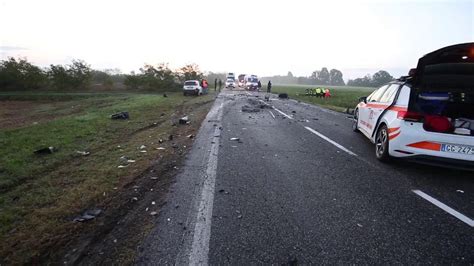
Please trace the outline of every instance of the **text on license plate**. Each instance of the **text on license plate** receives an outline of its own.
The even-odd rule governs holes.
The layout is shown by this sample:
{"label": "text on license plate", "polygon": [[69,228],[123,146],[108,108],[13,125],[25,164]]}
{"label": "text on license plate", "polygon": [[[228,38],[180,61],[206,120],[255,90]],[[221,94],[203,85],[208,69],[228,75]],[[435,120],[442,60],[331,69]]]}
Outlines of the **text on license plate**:
{"label": "text on license plate", "polygon": [[467,146],[448,144],[442,144],[441,147],[441,151],[445,152],[458,153],[470,155],[474,155],[474,147],[472,146]]}

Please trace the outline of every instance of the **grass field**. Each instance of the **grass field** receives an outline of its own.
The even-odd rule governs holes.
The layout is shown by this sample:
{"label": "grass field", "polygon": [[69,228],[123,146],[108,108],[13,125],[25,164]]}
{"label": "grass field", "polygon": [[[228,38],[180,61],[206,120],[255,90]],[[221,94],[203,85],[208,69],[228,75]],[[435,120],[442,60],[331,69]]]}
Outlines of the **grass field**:
{"label": "grass field", "polygon": [[[73,217],[79,214],[86,208],[96,206],[115,193],[141,173],[171,148],[171,144],[158,144],[159,139],[168,140],[169,134],[175,134],[179,127],[172,123],[186,113],[197,127],[205,115],[215,95],[212,94],[200,97],[184,97],[179,93],[169,93],[167,98],[157,94],[125,94],[63,93],[1,93],[0,98],[0,240],[0,255],[5,261],[21,263],[30,262],[40,255],[42,249],[53,246],[67,238],[68,233],[77,229],[78,225],[72,222]],[[111,120],[110,115],[119,111],[129,111],[130,120]],[[51,154],[39,155],[32,153],[37,149],[50,146],[57,147],[57,152]],[[119,168],[122,155],[136,161],[125,168]],[[167,151],[157,150],[160,145],[168,145]],[[76,152],[84,151],[91,152],[87,157]],[[146,154],[139,149],[140,145],[145,145]],[[174,139],[187,137],[177,134]]]}
{"label": "grass field", "polygon": [[[358,103],[358,99],[363,96],[368,96],[375,88],[358,87],[340,86],[320,86],[298,85],[274,85],[272,91],[278,93],[287,93],[291,98],[314,104],[320,105],[333,110],[343,112],[348,108],[354,108]],[[315,96],[306,96],[306,89],[315,88],[317,87],[329,88],[331,93],[331,98],[327,99],[319,98]]]}

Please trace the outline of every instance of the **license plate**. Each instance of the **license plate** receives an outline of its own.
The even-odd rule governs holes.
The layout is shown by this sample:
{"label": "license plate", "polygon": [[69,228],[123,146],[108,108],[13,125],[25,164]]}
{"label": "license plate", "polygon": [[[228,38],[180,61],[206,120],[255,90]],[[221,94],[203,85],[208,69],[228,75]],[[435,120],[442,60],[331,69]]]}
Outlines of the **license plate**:
{"label": "license plate", "polygon": [[441,151],[445,152],[456,153],[464,154],[469,155],[474,155],[474,147],[472,146],[455,145],[451,144],[442,144],[441,147]]}

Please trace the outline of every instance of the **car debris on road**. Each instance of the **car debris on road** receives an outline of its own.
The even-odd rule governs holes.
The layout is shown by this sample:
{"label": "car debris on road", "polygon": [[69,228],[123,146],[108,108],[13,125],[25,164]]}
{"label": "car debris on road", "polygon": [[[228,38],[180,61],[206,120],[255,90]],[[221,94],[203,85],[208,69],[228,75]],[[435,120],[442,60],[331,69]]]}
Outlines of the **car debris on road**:
{"label": "car debris on road", "polygon": [[113,120],[120,119],[129,119],[129,113],[125,111],[123,112],[121,112],[114,114],[111,115],[111,119],[115,119]]}
{"label": "car debris on road", "polygon": [[52,146],[48,147],[47,147],[39,149],[35,151],[33,152],[38,155],[51,154],[58,151],[58,149]]}

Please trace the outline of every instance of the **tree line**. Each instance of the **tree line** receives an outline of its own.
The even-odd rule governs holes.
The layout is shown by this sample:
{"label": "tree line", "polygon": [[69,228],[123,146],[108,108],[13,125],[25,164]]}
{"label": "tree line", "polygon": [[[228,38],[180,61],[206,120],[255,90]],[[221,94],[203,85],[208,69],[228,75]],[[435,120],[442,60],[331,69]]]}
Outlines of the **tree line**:
{"label": "tree line", "polygon": [[[342,86],[346,85],[343,79],[343,74],[340,70],[334,69],[329,70],[325,66],[321,70],[317,70],[312,72],[310,76],[294,76],[290,70],[286,76],[280,75],[266,77],[262,77],[261,81],[266,83],[270,80],[276,84],[290,84],[313,85],[323,85]],[[372,75],[368,74],[362,78],[350,79],[347,83],[348,86],[375,87],[382,85],[394,79],[387,71],[381,70]]]}
{"label": "tree line", "polygon": [[390,75],[387,71],[381,70],[372,75],[368,74],[362,78],[358,78],[351,80],[348,81],[347,85],[350,86],[373,87],[378,87],[391,81],[394,80],[394,77]]}
{"label": "tree line", "polygon": [[192,64],[187,65],[175,70],[170,69],[168,65],[163,63],[155,65],[146,64],[140,69],[138,73],[123,74],[117,69],[95,70],[83,60],[72,60],[71,64],[61,65],[51,65],[46,68],[42,68],[35,65],[23,58],[15,58],[11,57],[6,60],[0,60],[0,90],[6,91],[31,90],[48,90],[71,91],[88,90],[93,88],[108,89],[115,88],[118,84],[124,86],[128,89],[136,90],[167,91],[179,90],[185,80],[194,79],[201,79],[205,76],[200,70],[198,65]]}

